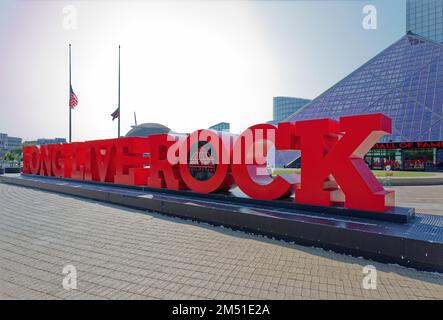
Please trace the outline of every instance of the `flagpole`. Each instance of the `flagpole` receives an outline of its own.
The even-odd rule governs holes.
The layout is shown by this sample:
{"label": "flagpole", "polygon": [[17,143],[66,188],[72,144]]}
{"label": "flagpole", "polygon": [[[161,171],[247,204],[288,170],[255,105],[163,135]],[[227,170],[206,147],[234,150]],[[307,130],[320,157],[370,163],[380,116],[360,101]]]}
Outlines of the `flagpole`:
{"label": "flagpole", "polygon": [[69,44],[69,100],[68,104],[69,112],[69,141],[71,144],[72,138],[72,134],[71,117],[71,113],[72,109],[70,105],[71,95],[71,87],[72,89],[71,82],[71,44]]}
{"label": "flagpole", "polygon": [[119,114],[118,119],[118,139],[120,136],[120,120],[121,116],[120,101],[120,44],[118,48],[119,50],[118,67],[118,110]]}

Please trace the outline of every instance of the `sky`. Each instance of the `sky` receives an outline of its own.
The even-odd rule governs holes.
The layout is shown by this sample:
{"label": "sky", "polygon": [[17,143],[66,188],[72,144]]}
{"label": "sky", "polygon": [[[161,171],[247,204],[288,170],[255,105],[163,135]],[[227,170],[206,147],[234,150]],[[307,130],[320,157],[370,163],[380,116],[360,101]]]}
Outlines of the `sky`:
{"label": "sky", "polygon": [[[68,137],[69,93],[68,44],[72,43],[72,85],[80,103],[72,113],[73,142],[117,137],[117,120],[113,121],[110,115],[117,107],[118,70],[118,45],[121,45],[121,130],[124,135],[134,123],[133,115],[136,111],[138,123],[155,122],[163,124],[177,132],[190,132],[222,122],[231,122],[231,132],[239,133],[251,125],[272,120],[272,97],[277,96],[291,96],[313,99],[405,34],[405,0],[281,1],[96,1],[1,0],[0,5],[0,131],[29,140],[40,138]],[[368,30],[363,27],[363,8],[369,4],[377,8],[377,28]]]}

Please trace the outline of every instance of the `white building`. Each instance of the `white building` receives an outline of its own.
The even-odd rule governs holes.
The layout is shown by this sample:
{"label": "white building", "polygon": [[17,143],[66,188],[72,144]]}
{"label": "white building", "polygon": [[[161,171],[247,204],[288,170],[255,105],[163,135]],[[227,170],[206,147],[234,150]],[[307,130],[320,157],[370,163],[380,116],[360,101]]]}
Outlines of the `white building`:
{"label": "white building", "polygon": [[38,138],[36,142],[37,145],[56,144],[61,143],[65,143],[67,142],[65,138],[49,138],[51,139],[45,138]]}
{"label": "white building", "polygon": [[0,149],[7,150],[14,149],[12,148],[20,147],[22,144],[22,138],[15,137],[9,136],[5,133],[0,133]]}

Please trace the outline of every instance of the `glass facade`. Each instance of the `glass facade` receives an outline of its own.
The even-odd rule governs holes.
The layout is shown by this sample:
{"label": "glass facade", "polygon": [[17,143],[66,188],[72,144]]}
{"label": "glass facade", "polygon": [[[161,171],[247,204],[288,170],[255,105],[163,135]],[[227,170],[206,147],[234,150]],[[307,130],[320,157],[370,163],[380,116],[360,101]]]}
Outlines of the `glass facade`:
{"label": "glass facade", "polygon": [[[390,117],[393,121],[392,134],[384,137],[380,142],[391,143],[443,141],[443,45],[413,34],[407,34],[389,47],[288,118],[287,121],[293,121],[323,118],[333,118],[337,119],[341,116],[359,114],[382,113]],[[393,150],[371,150],[364,159],[372,169],[385,169],[388,164],[393,170],[443,170],[443,147],[439,145],[427,149],[421,148],[398,147]],[[276,152],[276,166],[286,166],[296,164],[299,154],[280,152]]]}
{"label": "glass facade", "polygon": [[384,170],[386,166],[390,166],[394,170],[401,168],[402,162],[401,149],[397,149],[395,150],[371,150],[365,157],[365,161],[371,169],[376,170]]}
{"label": "glass facade", "polygon": [[382,141],[438,141],[443,140],[443,46],[414,35],[406,35],[311,102],[298,112],[289,117],[289,121],[320,118],[338,118],[345,115],[377,113],[384,113],[393,119],[393,131],[392,135],[385,136]]}
{"label": "glass facade", "polygon": [[435,41],[439,43],[443,43],[443,0],[407,0],[406,27],[407,31],[411,31],[414,33]]}
{"label": "glass facade", "polygon": [[273,119],[272,123],[277,123],[284,120],[299,110],[304,106],[312,100],[299,98],[287,97],[273,97]]}
{"label": "glass facade", "polygon": [[65,143],[67,142],[65,138],[56,138],[52,139],[42,138],[38,138],[36,144],[38,145],[55,144],[61,143]]}
{"label": "glass facade", "polygon": [[385,170],[387,166],[390,166],[391,170],[420,171],[433,170],[439,167],[439,164],[436,157],[437,153],[443,151],[443,149],[429,148],[424,148],[422,149],[412,149],[376,150],[372,150],[365,155],[365,160],[369,167],[374,170]]}
{"label": "glass facade", "polygon": [[219,123],[210,127],[209,128],[209,129],[217,131],[222,131],[229,132],[230,130],[230,123],[222,122],[220,123]]}
{"label": "glass facade", "polygon": [[443,168],[443,148],[436,150],[436,163],[437,167],[442,168]]}

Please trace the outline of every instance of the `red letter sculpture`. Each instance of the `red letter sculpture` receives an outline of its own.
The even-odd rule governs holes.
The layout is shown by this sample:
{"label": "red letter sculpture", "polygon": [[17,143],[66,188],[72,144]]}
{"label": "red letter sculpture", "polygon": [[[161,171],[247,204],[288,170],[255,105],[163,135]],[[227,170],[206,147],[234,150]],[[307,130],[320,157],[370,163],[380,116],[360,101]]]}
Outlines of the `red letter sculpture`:
{"label": "red letter sculpture", "polygon": [[[296,134],[300,137],[301,147],[301,187],[296,191],[295,202],[324,206],[330,206],[344,200],[344,206],[348,208],[373,211],[385,211],[394,204],[394,192],[385,190],[372,173],[362,158],[377,141],[385,135],[391,133],[392,124],[391,119],[381,114],[364,115],[341,117],[339,122],[327,119],[301,121],[296,123]],[[333,175],[335,181],[329,178]]]}
{"label": "red letter sculpture", "polygon": [[270,200],[285,197],[290,195],[292,188],[291,183],[279,176],[272,178],[266,166],[266,160],[269,141],[275,145],[275,126],[268,124],[259,124],[249,128],[239,136],[234,145],[234,152],[232,170],[235,180],[239,188],[246,194],[252,198]]}
{"label": "red letter sculpture", "polygon": [[72,157],[71,170],[71,178],[73,179],[84,180],[85,178],[85,161],[86,156],[85,143],[79,142],[75,142],[70,144],[71,146]]}
{"label": "red letter sculpture", "polygon": [[31,172],[30,166],[31,164],[31,153],[32,147],[30,146],[24,146],[23,149],[23,166],[22,173],[25,174],[30,174]]}
{"label": "red letter sculpture", "polygon": [[[370,211],[386,211],[394,206],[395,193],[384,189],[363,160],[364,156],[381,137],[392,132],[392,120],[381,114],[368,114],[342,117],[337,121],[330,119],[307,120],[294,123],[280,123],[277,128],[270,124],[261,124],[250,127],[234,141],[234,135],[217,133],[211,130],[198,130],[190,135],[156,134],[145,137],[133,137],[105,140],[36,146],[24,146],[23,151],[23,173],[131,185],[137,185],[178,190],[190,189],[196,192],[209,193],[231,189],[235,181],[240,189],[251,198],[269,200],[290,196],[295,189],[295,203],[323,206],[337,205],[352,209]],[[278,151],[301,150],[301,175],[287,174],[273,178],[267,167],[268,153],[273,144]]]}
{"label": "red letter sculpture", "polygon": [[114,182],[118,184],[137,185],[147,185],[149,173],[150,169],[144,167],[150,165],[150,155],[149,157],[150,147],[148,138],[138,137],[128,137],[126,138],[118,139],[116,142],[116,170]]}
{"label": "red letter sculpture", "polygon": [[176,141],[172,135],[164,134],[160,134],[158,135],[152,135],[148,137],[151,150],[151,164],[148,182],[148,186],[152,187],[173,189],[174,190],[188,189],[185,184],[179,173],[179,163],[172,164],[168,158],[168,149],[174,145]]}
{"label": "red letter sculpture", "polygon": [[[207,130],[198,130],[191,134],[181,145],[179,150],[180,154],[180,174],[186,184],[191,190],[202,193],[209,193],[219,191],[227,191],[231,188],[233,181],[230,166],[232,151],[231,149],[226,148],[223,138],[218,135],[215,131]],[[213,176],[206,180],[199,180],[192,176],[190,171],[191,167],[194,170],[209,170],[214,167]],[[226,140],[232,139],[232,135],[225,135]],[[228,140],[227,145],[232,145]]]}
{"label": "red letter sculpture", "polygon": [[55,176],[58,177],[71,178],[71,165],[72,161],[71,148],[71,144],[64,143],[66,144],[57,144],[53,145],[52,156],[52,169]]}
{"label": "red letter sculpture", "polygon": [[[41,158],[40,153],[40,149],[36,146],[27,146],[29,147],[24,147],[24,160],[25,162],[24,166],[26,171],[29,171],[30,174],[36,175],[39,173],[40,167]],[[25,163],[29,161],[28,164]]]}
{"label": "red letter sculpture", "polygon": [[85,163],[85,180],[104,182],[108,182],[113,183],[115,174],[115,139],[111,139],[107,140],[103,140],[89,141],[85,143],[86,154]]}
{"label": "red letter sculpture", "polygon": [[47,145],[41,145],[40,148],[41,159],[40,166],[40,170],[39,174],[45,176],[53,176],[52,165],[52,155],[53,145],[49,144]]}

